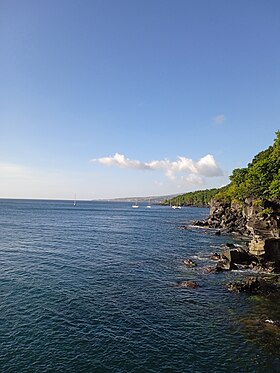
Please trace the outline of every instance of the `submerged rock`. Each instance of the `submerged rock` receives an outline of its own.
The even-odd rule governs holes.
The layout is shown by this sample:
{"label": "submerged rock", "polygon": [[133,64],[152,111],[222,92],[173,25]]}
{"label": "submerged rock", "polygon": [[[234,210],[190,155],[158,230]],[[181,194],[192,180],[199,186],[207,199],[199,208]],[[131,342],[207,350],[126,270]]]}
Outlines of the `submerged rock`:
{"label": "submerged rock", "polygon": [[209,266],[204,268],[204,272],[209,273],[216,272],[216,267],[213,267]]}
{"label": "submerged rock", "polygon": [[209,259],[214,260],[220,260],[221,259],[221,255],[215,252],[215,253],[210,255]]}
{"label": "submerged rock", "polygon": [[182,281],[178,282],[178,286],[180,287],[187,288],[192,288],[194,289],[199,287],[199,285],[194,281],[188,280],[186,281]]}
{"label": "submerged rock", "polygon": [[183,264],[188,267],[190,268],[198,266],[197,265],[193,260],[189,259],[185,259],[184,261],[183,259]]}
{"label": "submerged rock", "polygon": [[201,220],[203,221],[195,220],[197,221],[193,221],[192,225],[195,226],[204,227],[208,227],[209,225],[207,220]]}

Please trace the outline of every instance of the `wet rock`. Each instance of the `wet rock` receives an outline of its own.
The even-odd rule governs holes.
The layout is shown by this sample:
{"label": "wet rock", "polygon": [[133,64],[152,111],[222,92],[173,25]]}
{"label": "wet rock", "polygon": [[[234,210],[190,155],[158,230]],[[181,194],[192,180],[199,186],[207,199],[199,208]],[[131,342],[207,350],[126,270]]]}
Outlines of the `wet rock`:
{"label": "wet rock", "polygon": [[224,258],[225,259],[219,260],[216,266],[216,272],[219,272],[233,270],[237,270],[238,268],[234,263]]}
{"label": "wet rock", "polygon": [[184,288],[192,288],[194,289],[199,287],[199,285],[194,281],[189,280],[185,281],[182,281],[178,282],[178,286]]}
{"label": "wet rock", "polygon": [[229,291],[242,292],[256,294],[260,294],[267,295],[273,293],[280,292],[280,285],[279,280],[276,276],[276,278],[260,278],[252,276],[253,277],[247,277],[243,280],[242,281],[232,282],[227,284],[227,288]]}
{"label": "wet rock", "polygon": [[265,322],[264,323],[278,327],[280,327],[280,321],[277,320],[267,319],[263,321]]}
{"label": "wet rock", "polygon": [[208,227],[208,221],[206,220],[201,221],[197,220],[195,222],[194,220],[192,224],[195,226],[204,227]]}
{"label": "wet rock", "polygon": [[222,259],[220,254],[219,254],[215,252],[214,254],[210,255],[209,259],[210,258],[212,260],[221,260]]}
{"label": "wet rock", "polygon": [[211,273],[216,272],[216,267],[205,267],[204,270],[206,273]]}
{"label": "wet rock", "polygon": [[264,259],[263,259],[256,265],[255,269],[269,273],[280,273],[280,261],[267,261]]}
{"label": "wet rock", "polygon": [[215,232],[216,237],[217,236],[220,236],[221,235],[221,231],[219,230]]}
{"label": "wet rock", "polygon": [[251,264],[249,263],[250,259],[250,254],[245,250],[241,248],[236,248],[233,244],[234,249],[230,249],[224,250],[222,255],[229,261],[232,263],[237,264]]}
{"label": "wet rock", "polygon": [[226,243],[226,246],[231,249],[235,248],[236,246],[232,243]]}
{"label": "wet rock", "polygon": [[198,266],[197,265],[193,260],[189,259],[185,259],[184,261],[183,259],[183,264],[188,267],[190,268]]}
{"label": "wet rock", "polygon": [[255,293],[260,291],[261,287],[260,283],[257,277],[249,277],[244,280],[245,281],[231,282],[227,284],[227,288],[229,291],[242,292]]}

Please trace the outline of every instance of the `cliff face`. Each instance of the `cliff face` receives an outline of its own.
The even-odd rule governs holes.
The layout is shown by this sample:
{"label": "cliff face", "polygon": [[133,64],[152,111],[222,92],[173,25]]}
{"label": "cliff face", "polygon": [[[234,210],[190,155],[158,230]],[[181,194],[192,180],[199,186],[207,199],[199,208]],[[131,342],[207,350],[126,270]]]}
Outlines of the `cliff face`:
{"label": "cliff face", "polygon": [[246,199],[244,203],[234,202],[226,204],[213,200],[211,201],[210,216],[203,224],[212,228],[216,228],[229,233],[237,233],[243,235],[249,236],[251,239],[249,246],[250,253],[257,256],[261,256],[267,260],[280,260],[280,204],[275,202],[267,201],[260,202],[256,200]]}

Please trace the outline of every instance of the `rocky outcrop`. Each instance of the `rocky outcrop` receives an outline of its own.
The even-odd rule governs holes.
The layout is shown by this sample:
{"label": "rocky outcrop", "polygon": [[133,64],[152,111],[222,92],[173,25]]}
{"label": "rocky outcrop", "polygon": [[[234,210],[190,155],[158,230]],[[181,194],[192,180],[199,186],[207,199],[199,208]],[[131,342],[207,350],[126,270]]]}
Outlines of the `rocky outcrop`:
{"label": "rocky outcrop", "polygon": [[265,201],[246,199],[243,203],[239,202],[224,203],[214,200],[211,201],[210,214],[209,218],[200,222],[194,222],[194,224],[205,227],[214,228],[221,232],[232,233],[236,233],[240,235],[250,237],[249,252],[250,254],[261,258],[268,261],[276,261],[280,260],[280,203],[269,201]]}
{"label": "rocky outcrop", "polygon": [[220,254],[214,253],[209,258],[214,261],[216,261],[216,266],[207,268],[207,272],[220,272],[241,269],[249,269],[263,273],[280,273],[280,260],[276,260],[270,261],[264,258],[258,257],[252,254],[246,249],[236,246],[232,244],[226,244],[231,246],[230,248],[226,248]]}
{"label": "rocky outcrop", "polygon": [[280,282],[278,277],[274,278],[256,277],[252,276],[254,277],[248,277],[241,281],[232,282],[227,284],[227,289],[230,291],[238,292],[242,292],[256,294],[261,294],[268,295],[274,293],[279,293],[280,291]]}

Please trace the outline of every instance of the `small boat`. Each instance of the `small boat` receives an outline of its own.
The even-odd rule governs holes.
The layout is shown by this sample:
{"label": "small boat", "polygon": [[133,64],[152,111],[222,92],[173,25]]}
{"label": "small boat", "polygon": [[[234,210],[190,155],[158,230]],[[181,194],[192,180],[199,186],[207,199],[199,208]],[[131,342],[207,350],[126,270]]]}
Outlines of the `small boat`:
{"label": "small boat", "polygon": [[149,204],[145,207],[147,208],[151,208],[151,199],[149,199]]}
{"label": "small boat", "polygon": [[73,204],[74,208],[75,207],[77,203],[76,198],[76,193],[75,195],[74,201]]}
{"label": "small boat", "polygon": [[181,209],[182,208],[180,204],[178,204],[170,206],[173,208],[171,209]]}
{"label": "small boat", "polygon": [[135,204],[132,205],[132,208],[139,208],[139,206],[137,202],[137,201],[136,199]]}

